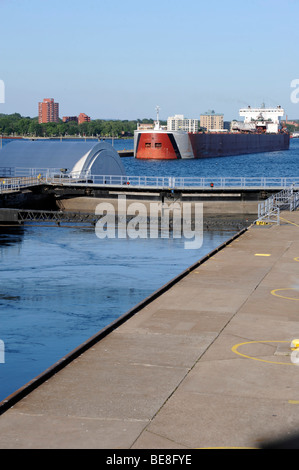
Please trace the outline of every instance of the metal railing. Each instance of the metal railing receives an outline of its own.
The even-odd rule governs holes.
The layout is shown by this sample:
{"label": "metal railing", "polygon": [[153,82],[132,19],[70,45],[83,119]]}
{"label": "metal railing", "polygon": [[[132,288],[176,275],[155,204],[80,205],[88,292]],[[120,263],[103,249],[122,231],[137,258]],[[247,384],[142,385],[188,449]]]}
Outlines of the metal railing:
{"label": "metal railing", "polygon": [[273,195],[258,205],[258,216],[257,223],[273,223],[280,224],[280,211],[283,210],[295,211],[299,206],[299,191],[294,191],[294,184],[288,188],[284,189],[277,193]]}
{"label": "metal railing", "polygon": [[61,168],[22,168],[0,167],[0,181],[8,177],[13,178],[35,177],[47,183],[74,184],[123,186],[128,185],[136,187],[151,188],[176,188],[180,189],[203,188],[232,188],[263,189],[272,188],[283,189],[292,186],[299,189],[299,177],[185,177],[163,176],[133,176],[99,175],[91,175],[90,172],[74,172]]}
{"label": "metal railing", "polygon": [[107,185],[127,185],[144,188],[170,188],[174,189],[209,188],[253,188],[260,188],[264,189],[269,188],[276,188],[281,189],[293,185],[299,189],[299,178],[289,178],[285,177],[279,178],[263,177],[259,178],[235,177],[200,177],[146,176],[125,176],[103,175],[94,175],[78,173],[72,173],[67,174],[51,173],[46,174],[46,179],[49,183],[54,176],[56,183],[58,178],[62,184],[79,183],[84,184]]}
{"label": "metal railing", "polygon": [[23,188],[39,185],[43,183],[43,182],[40,177],[23,177],[3,178],[4,177],[0,178],[0,194],[12,192],[17,191],[19,191]]}

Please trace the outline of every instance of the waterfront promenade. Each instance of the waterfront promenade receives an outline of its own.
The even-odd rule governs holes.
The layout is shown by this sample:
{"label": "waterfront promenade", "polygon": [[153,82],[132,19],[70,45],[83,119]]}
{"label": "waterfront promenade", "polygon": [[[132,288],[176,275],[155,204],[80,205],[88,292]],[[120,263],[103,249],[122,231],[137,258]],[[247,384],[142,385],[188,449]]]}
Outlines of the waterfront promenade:
{"label": "waterfront promenade", "polygon": [[0,448],[70,448],[147,449],[258,448],[277,438],[290,437],[299,431],[299,366],[294,361],[290,342],[299,336],[299,212],[281,212],[281,225],[253,226],[203,263],[193,269],[176,283],[117,328],[0,416]]}

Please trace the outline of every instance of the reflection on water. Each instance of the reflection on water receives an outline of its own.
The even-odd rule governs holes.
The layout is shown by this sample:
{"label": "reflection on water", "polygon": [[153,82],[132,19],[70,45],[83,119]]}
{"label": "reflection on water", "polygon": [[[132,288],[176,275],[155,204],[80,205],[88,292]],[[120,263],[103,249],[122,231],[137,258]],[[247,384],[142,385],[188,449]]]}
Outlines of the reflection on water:
{"label": "reflection on water", "polygon": [[5,363],[0,365],[0,401],[43,371],[101,329],[124,313],[232,235],[232,232],[205,232],[203,247],[199,250],[184,250],[184,239],[98,239],[91,228],[26,227],[18,228],[2,229],[0,233],[0,328],[0,338],[5,343]]}
{"label": "reflection on water", "polygon": [[2,253],[2,247],[7,246],[11,246],[15,244],[21,243],[23,238],[24,232],[24,228],[21,226],[15,226],[17,227],[9,226],[1,226],[0,224],[0,253]]}

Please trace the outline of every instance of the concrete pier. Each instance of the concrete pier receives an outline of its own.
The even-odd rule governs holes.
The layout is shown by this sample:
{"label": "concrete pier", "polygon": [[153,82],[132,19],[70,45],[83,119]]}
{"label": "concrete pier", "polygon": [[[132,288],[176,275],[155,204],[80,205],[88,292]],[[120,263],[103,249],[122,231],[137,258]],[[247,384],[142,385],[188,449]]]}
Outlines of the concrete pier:
{"label": "concrete pier", "polygon": [[134,155],[134,151],[133,149],[131,150],[119,150],[118,153],[120,157],[133,157]]}
{"label": "concrete pier", "polygon": [[290,342],[299,336],[299,212],[281,212],[281,225],[252,226],[228,245],[192,269],[119,326],[115,328],[99,341],[92,342],[90,347],[0,416],[0,448],[52,448],[150,449],[259,448],[279,438],[288,438],[299,432],[299,365]]}

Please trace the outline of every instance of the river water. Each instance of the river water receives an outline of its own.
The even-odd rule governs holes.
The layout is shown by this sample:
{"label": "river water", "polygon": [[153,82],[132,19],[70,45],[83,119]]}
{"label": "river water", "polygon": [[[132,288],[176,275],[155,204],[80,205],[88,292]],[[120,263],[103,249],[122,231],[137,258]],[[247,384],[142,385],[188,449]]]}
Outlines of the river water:
{"label": "river water", "polygon": [[[93,228],[71,227],[24,226],[24,227],[0,229],[0,350],[2,345],[5,353],[0,352],[0,401],[18,389],[97,332],[117,318],[210,251],[233,235],[232,231],[204,231],[202,248],[194,250],[185,250],[183,238],[109,239],[98,239]],[[188,161],[138,161],[133,158],[122,158],[127,175],[192,176],[244,176],[249,177],[264,176],[277,177],[298,176],[299,140],[293,139],[289,151]],[[132,148],[132,141],[113,141],[116,150]]]}
{"label": "river water", "polygon": [[4,398],[43,371],[83,342],[124,313],[232,235],[232,232],[205,232],[203,247],[198,250],[184,250],[184,240],[172,238],[142,239],[99,239],[96,235],[94,229],[78,227],[45,227],[29,226],[17,229],[3,230],[0,233],[0,306],[1,324],[0,337],[4,344],[5,362],[0,364],[0,400]]}

